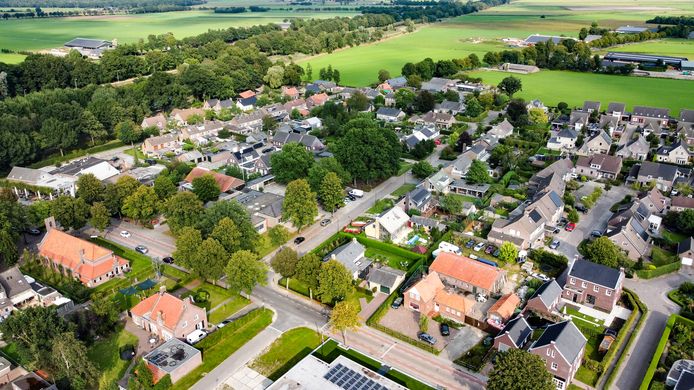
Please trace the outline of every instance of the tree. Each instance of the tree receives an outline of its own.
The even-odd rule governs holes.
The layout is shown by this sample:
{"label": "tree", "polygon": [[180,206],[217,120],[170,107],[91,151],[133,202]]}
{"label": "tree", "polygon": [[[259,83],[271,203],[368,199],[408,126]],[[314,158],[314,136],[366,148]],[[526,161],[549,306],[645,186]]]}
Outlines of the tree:
{"label": "tree", "polygon": [[203,241],[200,231],[192,227],[184,227],[180,229],[179,234],[176,240],[176,249],[173,254],[173,256],[176,260],[177,263],[187,268],[193,268],[195,263],[197,260],[197,253]]}
{"label": "tree", "polygon": [[588,30],[584,27],[585,28],[581,28],[579,32],[579,39],[581,40],[585,40],[585,39],[588,35]]}
{"label": "tree", "polygon": [[54,200],[51,207],[52,213],[56,220],[63,228],[70,229],[80,229],[85,226],[89,216],[89,207],[83,199],[79,198],[73,198],[69,196],[63,195]]}
{"label": "tree", "polygon": [[524,126],[529,124],[529,120],[527,106],[526,102],[522,99],[513,99],[508,103],[506,112],[510,122],[516,126]]}
{"label": "tree", "polygon": [[195,262],[192,265],[192,270],[203,279],[210,279],[215,281],[221,278],[224,272],[228,259],[228,254],[224,247],[215,239],[210,237],[204,240],[197,251]]}
{"label": "tree", "polygon": [[279,246],[284,244],[288,241],[291,236],[289,231],[285,227],[281,225],[276,225],[268,230],[268,235],[272,244],[275,246]]}
{"label": "tree", "polygon": [[90,218],[89,223],[96,229],[102,234],[110,222],[110,215],[107,209],[104,204],[100,202],[96,202],[91,206],[90,211]]}
{"label": "tree", "polygon": [[333,172],[328,172],[324,178],[320,188],[320,198],[324,208],[334,213],[335,209],[344,205],[344,200],[345,192],[341,181],[337,174]]}
{"label": "tree", "polygon": [[167,219],[167,223],[174,234],[178,236],[180,231],[184,227],[195,225],[205,210],[202,203],[195,194],[186,191],[184,192],[178,192],[166,201],[163,207],[163,213]]}
{"label": "tree", "polygon": [[110,184],[105,186],[103,200],[104,198],[104,203],[111,213],[112,215],[121,213],[124,200],[133,193],[141,186],[141,183],[136,179],[131,176],[124,175],[119,178],[115,184]]}
{"label": "tree", "polygon": [[347,101],[347,106],[350,112],[359,112],[366,111],[369,107],[370,103],[368,97],[363,93],[359,92],[355,92]]}
{"label": "tree", "polygon": [[532,123],[541,125],[545,125],[549,122],[548,116],[546,112],[540,108],[531,108],[528,112],[528,118]]}
{"label": "tree", "polygon": [[282,219],[286,221],[291,221],[294,226],[300,231],[302,227],[311,223],[317,217],[318,213],[316,194],[312,192],[307,181],[303,179],[299,179],[291,182],[287,185],[282,210]]}
{"label": "tree", "polygon": [[396,107],[404,110],[411,106],[414,102],[416,95],[410,90],[406,88],[400,88],[395,93],[395,103]]}
{"label": "tree", "polygon": [[153,188],[148,186],[142,185],[134,193],[126,198],[123,204],[123,214],[130,218],[134,219],[141,223],[147,223],[153,219],[156,216],[159,199]]}
{"label": "tree", "polygon": [[470,183],[477,184],[482,184],[491,182],[491,177],[488,171],[489,167],[486,163],[479,160],[473,160],[469,168],[466,176],[466,180]]}
{"label": "tree", "polygon": [[118,139],[125,144],[130,144],[136,142],[140,140],[142,136],[142,132],[141,127],[129,120],[127,121],[120,122],[115,126],[114,130],[117,135]]}
{"label": "tree", "polygon": [[274,132],[277,128],[279,126],[277,121],[269,115],[265,115],[262,119],[262,130],[268,133],[273,134]]}
{"label": "tree", "polygon": [[90,205],[96,202],[101,200],[103,195],[103,186],[101,182],[94,174],[89,173],[79,176],[79,177],[76,183],[77,190],[76,192],[76,196],[83,199],[86,203]]}
{"label": "tree", "polygon": [[293,249],[289,248],[283,248],[275,254],[271,261],[271,265],[273,269],[285,278],[289,279],[295,275],[299,258],[297,254]]}
{"label": "tree", "polygon": [[318,276],[318,287],[317,291],[323,303],[331,303],[342,300],[353,290],[352,281],[352,276],[344,265],[335,260],[329,260],[321,266]]}
{"label": "tree", "polygon": [[94,145],[97,140],[102,140],[107,138],[108,133],[104,127],[101,122],[99,122],[92,112],[88,110],[83,110],[79,123],[80,125],[80,133],[87,135],[91,138],[91,144]]}
{"label": "tree", "polygon": [[521,80],[517,78],[512,76],[508,76],[503,79],[497,86],[501,91],[505,93],[510,97],[511,97],[517,92],[522,90],[522,84]]}
{"label": "tree", "polygon": [[435,103],[436,105],[436,100],[435,96],[431,93],[427,91],[421,91],[415,98],[413,103],[416,111],[421,112],[428,112],[434,109]]}
{"label": "tree", "polygon": [[328,157],[319,159],[309,170],[307,178],[312,190],[317,193],[318,193],[325,177],[330,172],[335,172],[340,179],[342,185],[345,186],[351,181],[351,176],[334,157]]}
{"label": "tree", "polygon": [[309,81],[313,81],[313,69],[310,63],[309,62],[306,66],[305,75],[306,73],[306,80]]}
{"label": "tree", "polygon": [[580,218],[578,213],[576,209],[572,208],[568,211],[567,218],[570,222],[577,223],[578,223]]}
{"label": "tree", "polygon": [[339,84],[341,77],[340,73],[338,69],[334,69],[333,72],[332,77],[332,81],[339,85]]}
{"label": "tree", "polygon": [[434,173],[435,169],[429,162],[424,160],[425,161],[420,161],[412,165],[412,174],[416,177],[422,179],[427,177]]}
{"label": "tree", "polygon": [[263,81],[272,89],[276,89],[282,86],[284,79],[284,75],[285,71],[283,67],[278,65],[276,65],[269,68],[268,69],[265,76],[263,77]]}
{"label": "tree", "polygon": [[470,96],[466,98],[466,106],[465,115],[472,118],[475,118],[479,116],[484,112],[484,108],[479,102],[477,98],[472,95],[467,95]]}
{"label": "tree", "polygon": [[51,349],[51,353],[53,365],[56,369],[54,374],[59,380],[66,379],[69,383],[71,389],[86,389],[91,388],[92,384],[98,381],[96,368],[90,360],[87,354],[87,349],[82,341],[78,340],[73,332],[64,332],[56,336]]}
{"label": "tree", "polygon": [[499,251],[500,251],[499,256],[500,259],[507,263],[511,263],[515,262],[518,257],[518,251],[517,247],[513,244],[509,242],[505,242],[500,246]]}
{"label": "tree", "polygon": [[231,218],[225,217],[215,226],[210,236],[220,243],[227,253],[232,253],[241,249],[241,245],[242,235],[235,223]]}
{"label": "tree", "polygon": [[178,192],[176,187],[172,181],[169,176],[161,175],[154,180],[153,188],[157,196],[161,201],[165,201]]}
{"label": "tree", "polygon": [[322,263],[319,257],[315,254],[311,252],[308,252],[298,260],[294,276],[298,280],[308,287],[310,298],[313,299],[313,290],[318,289],[318,277],[320,273]]}
{"label": "tree", "polygon": [[257,255],[247,250],[241,250],[233,254],[226,267],[227,283],[229,289],[234,292],[244,292],[249,296],[256,284],[266,285],[266,280],[267,266],[261,261],[259,261]]}
{"label": "tree", "polygon": [[336,144],[334,148],[335,157],[345,169],[349,171],[354,181],[359,180],[369,183],[374,180],[380,180],[391,176],[398,172],[400,164],[399,160],[402,148],[397,136],[391,129],[380,129],[373,119],[362,119],[358,118],[349,122],[344,126],[348,129],[346,133]]}
{"label": "tree", "polygon": [[623,256],[618,247],[611,241],[607,237],[603,236],[596,239],[585,246],[585,256],[593,262],[613,268],[618,268],[621,260]]}
{"label": "tree", "polygon": [[19,258],[16,242],[16,237],[7,229],[0,229],[0,263],[5,266],[10,266],[16,264]]}
{"label": "tree", "polygon": [[346,330],[355,329],[359,327],[361,323],[359,316],[360,308],[354,303],[347,301],[343,301],[336,304],[331,313],[329,322],[332,332],[341,332],[343,336],[343,342],[346,342]]}
{"label": "tree", "polygon": [[294,180],[306,177],[309,170],[312,166],[314,162],[312,154],[306,150],[304,146],[298,143],[291,142],[284,145],[281,151],[271,155],[271,163],[276,180],[281,183],[288,183]]}
{"label": "tree", "polygon": [[205,208],[203,213],[198,216],[196,225],[205,236],[210,235],[218,223],[226,217],[231,218],[241,233],[241,249],[255,250],[258,237],[259,236],[245,206],[236,201],[229,201],[227,202],[215,202],[212,206]]}
{"label": "tree", "polygon": [[539,390],[552,390],[556,387],[553,383],[552,376],[547,370],[545,361],[540,357],[520,349],[511,349],[506,352],[501,353],[490,375],[487,384],[487,390],[524,390],[528,389]]}
{"label": "tree", "polygon": [[214,177],[210,174],[206,174],[199,177],[194,178],[192,181],[193,190],[191,191],[204,203],[214,200],[218,200],[221,190]]}
{"label": "tree", "polygon": [[678,195],[683,196],[688,196],[693,194],[694,193],[694,189],[688,184],[683,182],[681,182],[674,185],[674,189],[678,192]]}
{"label": "tree", "polygon": [[442,195],[439,199],[439,204],[442,210],[450,214],[458,214],[462,211],[463,203],[464,202],[462,197],[457,195],[451,194]]}
{"label": "tree", "polygon": [[378,79],[380,83],[384,83],[385,82],[389,79],[391,78],[389,71],[384,69],[380,69],[378,72]]}

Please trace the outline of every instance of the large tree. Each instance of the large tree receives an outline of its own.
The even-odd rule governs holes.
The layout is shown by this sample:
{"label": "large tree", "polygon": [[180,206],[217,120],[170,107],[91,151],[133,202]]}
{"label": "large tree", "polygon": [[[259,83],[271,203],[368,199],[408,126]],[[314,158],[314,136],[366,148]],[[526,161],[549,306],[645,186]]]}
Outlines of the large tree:
{"label": "large tree", "polygon": [[319,191],[321,201],[325,209],[333,212],[338,208],[344,205],[344,201],[345,191],[340,179],[335,172],[329,172],[324,178]]}
{"label": "large tree", "polygon": [[426,178],[431,175],[435,172],[435,168],[427,161],[420,161],[415,163],[412,167],[412,174],[416,177],[420,179]]}
{"label": "large tree", "polygon": [[505,242],[500,246],[499,251],[500,251],[499,256],[500,259],[508,263],[514,263],[518,257],[518,249],[515,245],[510,242]]}
{"label": "large tree", "polygon": [[109,184],[104,187],[104,202],[112,215],[122,213],[122,207],[125,199],[136,191],[142,184],[132,176],[124,175],[119,178],[115,184]]}
{"label": "large tree", "polygon": [[368,183],[377,180],[385,179],[397,173],[399,168],[399,162],[401,151],[401,146],[397,136],[392,130],[379,128],[377,124],[371,119],[356,119],[345,124],[349,129],[343,138],[337,142],[334,149],[335,157],[340,163],[352,176],[354,180],[360,180]]}
{"label": "large tree", "polygon": [[241,249],[255,250],[257,241],[259,236],[252,223],[246,207],[238,202],[233,201],[216,202],[211,206],[204,209],[204,212],[197,218],[198,222],[196,225],[201,231],[204,236],[210,235],[220,221],[226,217],[231,218],[241,233],[242,238],[241,243]]}
{"label": "large tree", "polygon": [[473,160],[468,170],[466,177],[467,182],[475,184],[485,184],[491,182],[491,177],[488,171],[489,167],[486,163],[479,160]]}
{"label": "large tree", "polygon": [[192,268],[197,260],[197,253],[203,241],[199,230],[192,227],[184,227],[180,229],[176,243],[176,250],[174,251],[173,256],[176,260],[178,264],[188,268]]}
{"label": "large tree", "polygon": [[219,221],[213,230],[210,236],[220,243],[228,253],[233,253],[241,248],[242,235],[232,218],[226,217]]}
{"label": "large tree", "polygon": [[140,186],[136,191],[125,199],[122,208],[123,214],[142,223],[147,223],[155,217],[157,213],[157,207],[159,203],[159,199],[156,194],[153,188],[148,186]]}
{"label": "large tree", "polygon": [[163,213],[167,219],[167,222],[172,232],[177,236],[182,228],[195,225],[205,210],[202,203],[195,194],[185,191],[177,193],[166,201],[163,207]]}
{"label": "large tree", "polygon": [[76,183],[77,190],[76,192],[76,196],[83,199],[86,203],[90,205],[101,200],[103,196],[103,192],[104,188],[100,180],[93,174],[89,173],[89,174],[80,175]]}
{"label": "large tree", "polygon": [[90,211],[90,217],[89,222],[94,228],[103,233],[108,226],[110,222],[110,215],[107,209],[102,202],[96,202],[91,206]]}
{"label": "large tree", "polygon": [[323,158],[317,161],[309,170],[307,179],[313,191],[318,193],[325,177],[330,172],[334,172],[340,179],[342,185],[345,186],[349,184],[351,180],[351,176],[334,157],[329,157],[327,158]]}
{"label": "large tree", "polygon": [[53,367],[55,367],[54,375],[58,378],[59,382],[63,380],[67,381],[71,389],[90,389],[94,383],[98,382],[98,371],[89,358],[87,354],[87,349],[82,341],[78,340],[73,332],[64,332],[56,336],[52,346],[51,352]]}
{"label": "large tree", "polygon": [[585,256],[592,261],[610,267],[615,268],[619,267],[623,255],[618,247],[611,241],[607,237],[603,236],[598,238],[585,246]]}
{"label": "large tree", "polygon": [[346,342],[346,330],[355,329],[361,325],[361,321],[359,317],[360,307],[355,303],[347,301],[343,301],[336,304],[331,313],[329,322],[332,332],[341,332],[343,337],[343,342]]}
{"label": "large tree", "polygon": [[196,259],[192,267],[193,271],[204,279],[210,279],[214,281],[218,280],[223,276],[229,255],[222,244],[213,238],[208,238],[202,242],[197,252]]}
{"label": "large tree", "polygon": [[442,210],[450,214],[458,214],[462,211],[464,200],[464,198],[458,195],[452,194],[447,194],[439,197],[439,204]]}
{"label": "large tree", "polygon": [[214,177],[210,174],[205,174],[192,180],[193,193],[204,203],[210,201],[217,200],[221,192],[221,190]]}
{"label": "large tree", "polygon": [[53,215],[58,223],[64,228],[69,229],[79,229],[85,226],[89,217],[89,207],[83,199],[79,198],[74,198],[69,196],[63,195],[54,200],[51,207]]}
{"label": "large tree", "polygon": [[320,273],[322,263],[319,257],[315,254],[311,252],[308,252],[298,260],[294,276],[298,280],[300,281],[309,288],[309,294],[311,299],[313,299],[313,291],[318,288],[318,277]]}
{"label": "large tree", "polygon": [[299,179],[291,182],[287,185],[284,202],[282,208],[282,219],[289,221],[299,230],[304,226],[310,224],[317,217],[318,213],[316,194],[312,192],[307,181],[303,179]]}
{"label": "large tree", "polygon": [[496,362],[487,382],[487,390],[551,390],[555,389],[552,379],[553,378],[546,368],[546,364],[541,357],[520,349],[511,349],[506,352],[501,353]]}
{"label": "large tree", "polygon": [[158,197],[161,201],[165,201],[175,194],[177,193],[177,188],[168,175],[159,175],[155,180],[153,186],[155,192]]}
{"label": "large tree", "polygon": [[506,77],[497,85],[498,89],[505,93],[510,97],[511,97],[517,92],[522,90],[522,84],[521,80],[517,78],[512,76]]}
{"label": "large tree", "polygon": [[304,146],[298,143],[291,142],[284,145],[281,151],[271,155],[271,162],[273,174],[278,182],[283,183],[287,183],[297,179],[306,177],[309,170],[314,162],[312,154],[306,150]]}
{"label": "large tree", "polygon": [[227,277],[227,284],[229,289],[235,292],[244,292],[249,296],[252,292],[253,288],[258,284],[265,285],[266,283],[267,266],[263,262],[259,260],[256,254],[247,250],[241,250],[233,254],[227,265],[225,270]]}
{"label": "large tree", "polygon": [[291,248],[284,248],[279,251],[273,257],[271,261],[271,265],[273,269],[281,275],[286,278],[290,278],[294,277],[297,269],[297,265],[299,261],[299,257],[295,250]]}
{"label": "large tree", "polygon": [[353,290],[352,281],[352,276],[344,265],[335,260],[329,260],[322,265],[318,275],[318,287],[317,291],[320,296],[322,302],[327,303],[331,303],[342,300]]}

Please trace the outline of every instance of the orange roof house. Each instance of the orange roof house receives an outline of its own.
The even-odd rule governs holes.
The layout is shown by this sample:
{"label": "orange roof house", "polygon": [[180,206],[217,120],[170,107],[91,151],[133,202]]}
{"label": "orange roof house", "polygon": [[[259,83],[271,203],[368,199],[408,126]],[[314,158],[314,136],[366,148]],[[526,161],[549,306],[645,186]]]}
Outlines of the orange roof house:
{"label": "orange roof house", "polygon": [[478,293],[487,295],[500,291],[506,280],[506,275],[505,271],[493,266],[461,256],[450,253],[442,252],[436,258],[430,267],[430,271],[435,271],[440,275],[443,282],[447,285],[477,294]]}
{"label": "orange roof house", "polygon": [[297,88],[292,86],[283,86],[282,89],[282,94],[292,99],[295,99],[299,97],[299,92]]}
{"label": "orange roof house", "polygon": [[440,315],[454,320],[463,323],[468,309],[472,307],[474,303],[471,299],[453,292],[446,291],[445,287],[440,278],[440,275],[435,272],[431,272],[426,276],[404,292],[404,301],[406,307],[423,315],[434,316]]}
{"label": "orange roof house", "polygon": [[140,327],[166,340],[173,338],[184,338],[196,329],[201,329],[206,328],[207,318],[205,309],[199,307],[194,305],[191,297],[180,299],[166,292],[164,286],[159,292],[147,298],[139,303],[130,310],[130,313],[134,323]]}
{"label": "orange roof house", "polygon": [[250,90],[247,90],[240,93],[239,94],[240,98],[245,99],[250,98],[254,96],[256,96],[256,94],[255,92]]}
{"label": "orange roof house", "polygon": [[191,171],[186,177],[184,181],[188,183],[192,183],[194,179],[208,174],[212,175],[220,188],[221,192],[225,193],[238,188],[244,185],[245,183],[243,180],[230,176],[225,175],[205,168],[199,167],[194,167]]}
{"label": "orange roof house", "polygon": [[321,93],[310,96],[307,100],[307,102],[310,107],[321,106],[329,99],[329,96],[325,93]]}
{"label": "orange roof house", "polygon": [[40,255],[50,260],[55,268],[66,270],[88,287],[94,287],[107,281],[129,270],[129,261],[115,255],[112,251],[92,243],[70,235],[54,228],[50,228],[38,246]]}
{"label": "orange roof house", "polygon": [[493,321],[500,324],[508,321],[513,315],[516,309],[520,304],[520,298],[514,293],[503,295],[488,311],[488,318]]}

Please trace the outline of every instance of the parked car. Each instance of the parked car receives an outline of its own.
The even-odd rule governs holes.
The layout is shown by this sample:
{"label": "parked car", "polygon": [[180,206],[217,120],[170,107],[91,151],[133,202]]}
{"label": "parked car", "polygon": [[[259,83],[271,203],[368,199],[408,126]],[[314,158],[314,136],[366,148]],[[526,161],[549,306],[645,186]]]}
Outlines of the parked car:
{"label": "parked car", "polygon": [[601,231],[597,230],[593,230],[591,233],[591,237],[596,238],[598,238],[602,236],[603,235]]}
{"label": "parked car", "polygon": [[125,230],[124,230],[120,232],[120,236],[124,238],[128,238],[131,237],[131,233]]}
{"label": "parked car", "polygon": [[450,329],[448,325],[444,323],[441,323],[440,326],[440,332],[442,336],[449,336],[450,334]]}
{"label": "parked car", "polygon": [[432,336],[425,332],[420,332],[417,334],[419,339],[431,345],[435,345],[437,340]]}
{"label": "parked car", "polygon": [[575,230],[576,226],[576,224],[572,222],[571,222],[567,224],[565,228],[566,231],[571,232]]}
{"label": "parked car", "polygon": [[397,297],[392,303],[390,308],[397,309],[401,306],[403,302],[403,298],[401,297]]}
{"label": "parked car", "polygon": [[473,250],[478,252],[482,250],[485,246],[486,245],[482,242],[479,242],[473,249]]}
{"label": "parked car", "polygon": [[588,208],[582,205],[576,205],[575,208],[578,211],[584,213],[584,214],[588,212]]}
{"label": "parked car", "polygon": [[218,328],[222,328],[231,322],[233,322],[229,319],[227,319],[221,322],[217,325]]}
{"label": "parked car", "polygon": [[296,238],[295,237],[294,244],[297,245],[298,245],[305,241],[305,237],[301,236],[300,236]]}
{"label": "parked car", "polygon": [[148,248],[146,246],[142,245],[139,245],[135,247],[135,249],[136,251],[142,254],[147,254],[148,252]]}
{"label": "parked car", "polygon": [[493,253],[492,256],[496,258],[498,258],[500,254],[500,249],[496,249]]}
{"label": "parked car", "polygon": [[560,242],[557,240],[553,240],[550,245],[549,244],[550,249],[556,249],[560,246]]}
{"label": "parked car", "polygon": [[190,345],[195,344],[207,336],[207,332],[201,329],[197,329],[186,336],[186,340]]}
{"label": "parked car", "polygon": [[170,256],[167,256],[162,259],[163,262],[167,264],[173,264],[174,262],[174,258]]}
{"label": "parked car", "polygon": [[473,247],[476,243],[476,241],[471,239],[472,240],[467,241],[465,245],[465,247],[469,249]]}
{"label": "parked car", "polygon": [[485,254],[492,254],[494,252],[496,248],[492,245],[488,245],[485,250]]}
{"label": "parked car", "polygon": [[364,192],[362,190],[356,189],[351,189],[348,194],[351,196],[360,198],[364,196]]}
{"label": "parked car", "polygon": [[39,229],[35,228],[30,228],[26,230],[26,233],[31,234],[29,235],[37,236],[41,234],[41,231]]}
{"label": "parked car", "polygon": [[324,219],[320,222],[320,226],[324,227],[325,226],[326,226],[331,223],[331,219]]}
{"label": "parked car", "polygon": [[535,273],[534,272],[530,275],[544,282],[546,282],[550,280],[550,278],[545,275],[540,273],[541,274]]}

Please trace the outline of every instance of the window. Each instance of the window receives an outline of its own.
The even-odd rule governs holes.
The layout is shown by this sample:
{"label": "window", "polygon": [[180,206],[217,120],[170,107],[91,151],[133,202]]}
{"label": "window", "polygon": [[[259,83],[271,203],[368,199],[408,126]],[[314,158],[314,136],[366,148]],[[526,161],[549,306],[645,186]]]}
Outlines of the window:
{"label": "window", "polygon": [[551,352],[551,357],[554,358],[555,356],[555,352],[553,349]]}
{"label": "window", "polygon": [[611,296],[612,294],[612,290],[608,289],[606,289],[606,292],[605,292],[607,296]]}
{"label": "window", "polygon": [[556,371],[558,368],[558,364],[556,362],[552,362],[551,365],[551,369]]}
{"label": "window", "polygon": [[549,347],[546,351],[546,355],[549,356],[550,356],[550,351]]}
{"label": "window", "polygon": [[599,292],[599,286],[595,285],[593,287],[593,291],[595,292]]}
{"label": "window", "polygon": [[574,285],[575,283],[575,278],[571,277],[573,278],[570,278],[570,284]]}
{"label": "window", "polygon": [[584,280],[581,284],[582,288],[587,288],[587,284]]}

